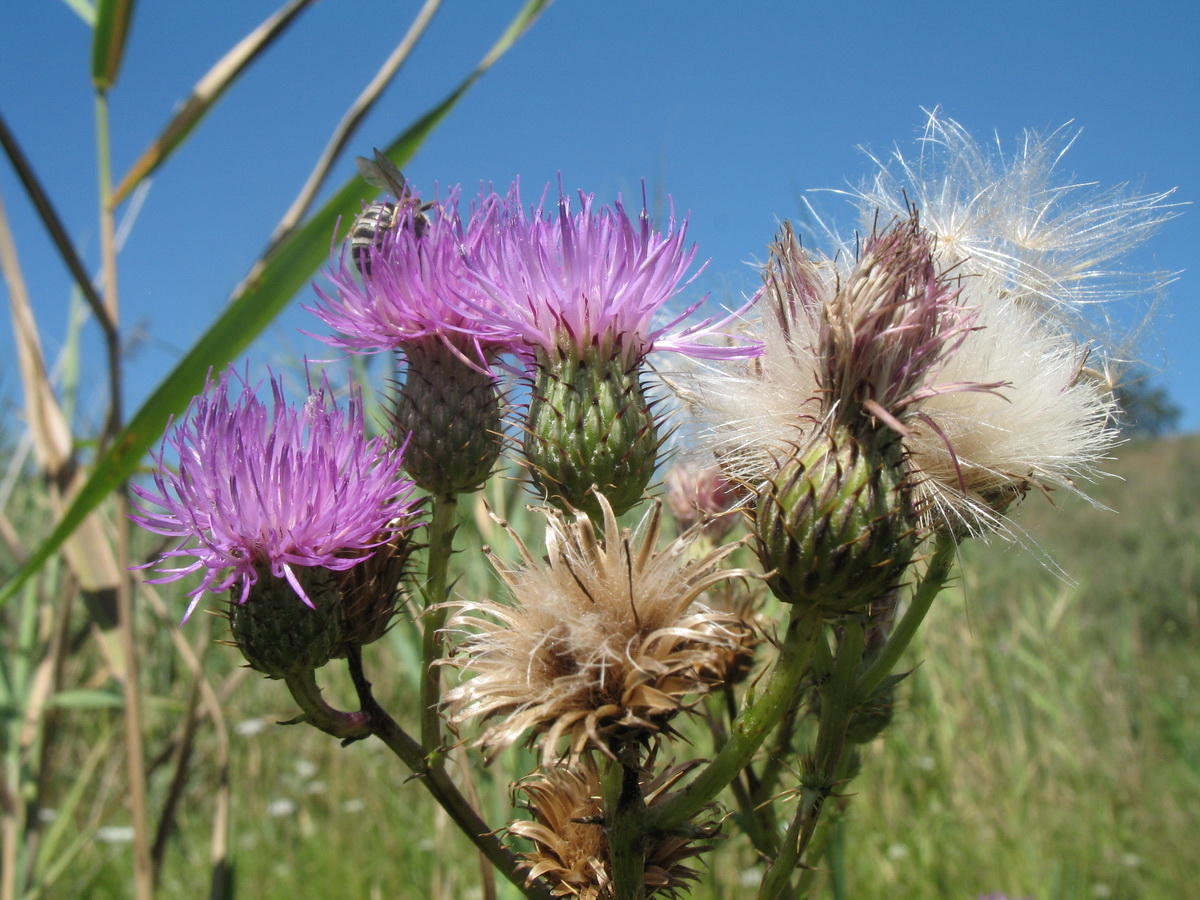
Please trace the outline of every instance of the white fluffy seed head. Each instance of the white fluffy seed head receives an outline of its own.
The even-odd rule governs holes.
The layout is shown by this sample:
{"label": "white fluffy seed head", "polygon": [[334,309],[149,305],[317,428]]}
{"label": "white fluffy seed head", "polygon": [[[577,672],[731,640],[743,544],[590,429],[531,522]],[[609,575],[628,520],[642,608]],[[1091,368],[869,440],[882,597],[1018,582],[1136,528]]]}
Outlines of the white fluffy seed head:
{"label": "white fluffy seed head", "polygon": [[[941,277],[957,279],[960,306],[974,317],[973,327],[930,377],[929,391],[905,421],[905,441],[924,525],[966,535],[998,530],[1012,533],[1004,514],[1029,490],[1080,489],[1080,482],[1094,478],[1118,441],[1111,384],[1088,373],[1119,365],[1105,355],[1128,344],[1106,303],[1161,289],[1170,278],[1162,272],[1139,275],[1118,271],[1116,262],[1178,212],[1168,201],[1171,193],[1141,194],[1058,180],[1056,170],[1076,135],[1064,127],[1044,137],[1030,133],[1011,157],[975,141],[960,125],[931,112],[915,158],[896,152],[865,187],[848,193],[869,229],[918,213]],[[828,423],[822,400],[819,322],[805,316],[778,317],[767,303],[754,335],[764,344],[764,356],[732,374],[707,370],[687,386],[686,398],[706,423],[705,445],[731,474],[756,487],[786,447],[800,445]],[[839,254],[833,259],[809,255],[804,280],[812,289],[829,295],[854,267],[853,242],[830,233]]]}
{"label": "white fluffy seed head", "polygon": [[979,143],[960,124],[931,111],[915,157],[896,150],[890,159],[877,160],[878,171],[865,185],[849,194],[867,225],[879,217],[904,216],[910,204],[920,210],[923,225],[935,239],[944,269],[987,277],[1011,302],[1030,305],[1054,327],[1069,327],[1093,342],[1107,342],[1112,324],[1104,303],[1147,293],[1155,295],[1171,277],[1164,272],[1137,273],[1120,270],[1115,264],[1133,248],[1143,243],[1166,221],[1179,214],[1179,205],[1169,202],[1174,191],[1139,193],[1122,184],[1110,188],[1059,178],[1060,162],[1080,133],[1067,124],[1046,135],[1028,132],[1014,153]]}

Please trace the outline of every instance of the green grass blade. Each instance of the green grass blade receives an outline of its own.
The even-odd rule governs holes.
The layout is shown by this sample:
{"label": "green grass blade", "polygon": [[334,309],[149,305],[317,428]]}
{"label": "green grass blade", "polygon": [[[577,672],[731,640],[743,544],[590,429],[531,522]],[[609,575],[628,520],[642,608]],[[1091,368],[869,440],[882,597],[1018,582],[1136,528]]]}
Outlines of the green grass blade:
{"label": "green grass blade", "polygon": [[290,0],[225,54],[196,84],[173,118],[127,172],[114,191],[110,203],[115,207],[143,180],[158,168],[190,134],[226,91],[247,68],[256,59],[274,42],[313,0]]}
{"label": "green grass blade", "polygon": [[[320,210],[276,247],[241,287],[223,314],[165,378],[113,442],[56,526],[0,592],[0,605],[7,601],[17,589],[53,555],[91,510],[131,475],[146,452],[159,442],[170,416],[180,411],[201,388],[210,369],[220,369],[240,355],[308,281],[329,254],[330,238],[340,217],[344,234],[365,202],[378,192],[356,176],[342,186]],[[447,97],[424,114],[386,148],[385,152],[398,166],[407,163],[427,137],[485,71],[514,43],[551,0],[529,0],[480,64]]]}
{"label": "green grass blade", "polygon": [[80,689],[60,691],[48,701],[47,706],[66,709],[118,709],[123,706],[124,700],[120,693],[106,688]]}
{"label": "green grass blade", "polygon": [[63,2],[83,20],[89,27],[94,28],[96,20],[96,10],[94,5],[86,0],[63,0]]}
{"label": "green grass blade", "polygon": [[91,790],[95,788],[94,776],[99,766],[113,751],[113,730],[109,727],[92,743],[92,747],[65,795],[60,801],[55,818],[44,834],[37,852],[33,896],[42,896],[50,888],[74,858],[94,841],[95,827],[93,823],[81,829],[76,826],[76,812]]}
{"label": "green grass blade", "polygon": [[94,86],[101,91],[109,90],[115,82],[123,57],[133,13],[134,0],[99,0],[96,13],[92,52],[92,78]]}

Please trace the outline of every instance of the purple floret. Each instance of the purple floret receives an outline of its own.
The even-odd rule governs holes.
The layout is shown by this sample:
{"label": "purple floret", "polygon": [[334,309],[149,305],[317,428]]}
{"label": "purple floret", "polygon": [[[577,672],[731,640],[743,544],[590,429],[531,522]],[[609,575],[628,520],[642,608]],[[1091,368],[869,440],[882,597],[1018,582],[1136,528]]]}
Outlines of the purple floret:
{"label": "purple floret", "polygon": [[700,273],[685,277],[695,257],[695,246],[685,246],[686,220],[677,228],[672,214],[666,234],[653,230],[644,205],[635,227],[619,199],[612,207],[594,208],[592,195],[580,194],[581,210],[572,215],[568,199],[560,194],[556,213],[542,204],[525,214],[516,184],[504,200],[494,196],[484,205],[489,224],[488,239],[478,243],[478,277],[493,305],[471,304],[481,316],[490,317],[519,336],[525,347],[518,350],[531,361],[539,352],[552,357],[569,348],[579,350],[597,344],[618,348],[627,359],[639,360],[653,350],[673,351],[697,358],[726,359],[757,355],[758,347],[735,342],[723,331],[744,309],[715,321],[709,318],[677,331],[672,331],[703,304],[703,298],[663,324],[653,324],[668,302]]}

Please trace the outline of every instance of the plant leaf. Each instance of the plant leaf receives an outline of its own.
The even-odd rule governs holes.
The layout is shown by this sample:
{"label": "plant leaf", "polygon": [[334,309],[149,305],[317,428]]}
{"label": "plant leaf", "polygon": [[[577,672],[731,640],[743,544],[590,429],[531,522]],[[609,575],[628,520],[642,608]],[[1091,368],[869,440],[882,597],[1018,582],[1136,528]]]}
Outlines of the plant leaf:
{"label": "plant leaf", "polygon": [[92,52],[92,78],[94,86],[101,91],[108,91],[115,83],[121,64],[131,22],[135,0],[99,0],[96,12]]}

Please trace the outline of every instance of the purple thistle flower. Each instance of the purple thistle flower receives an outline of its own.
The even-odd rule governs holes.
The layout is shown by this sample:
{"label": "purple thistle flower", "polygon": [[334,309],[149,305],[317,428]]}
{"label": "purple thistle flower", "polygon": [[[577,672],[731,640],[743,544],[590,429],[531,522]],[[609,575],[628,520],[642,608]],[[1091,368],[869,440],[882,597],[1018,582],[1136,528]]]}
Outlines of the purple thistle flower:
{"label": "purple thistle flower", "polygon": [[595,210],[592,195],[579,194],[582,210],[573,216],[560,185],[557,213],[545,210],[545,201],[526,215],[515,183],[506,199],[488,198],[489,236],[477,246],[480,258],[477,276],[495,306],[489,308],[468,299],[467,304],[517,334],[526,346],[525,357],[535,357],[539,352],[550,358],[596,345],[619,348],[627,362],[638,362],[653,350],[673,351],[697,358],[726,359],[757,355],[758,347],[732,344],[721,330],[745,311],[741,309],[716,321],[712,318],[672,331],[702,305],[704,297],[657,328],[651,323],[666,303],[697,276],[700,270],[684,280],[697,250],[685,246],[686,220],[677,228],[672,212],[666,234],[653,230],[644,204],[636,227],[619,200],[613,206]]}
{"label": "purple thistle flower", "polygon": [[[256,388],[231,369],[193,401],[183,421],[155,455],[154,489],[134,485],[136,515],[130,517],[147,530],[180,539],[176,548],[165,552],[158,562],[174,557],[196,557],[185,567],[156,569],[165,574],[148,582],[165,583],[204,569],[204,576],[183,619],[188,619],[204,590],[219,593],[241,583],[239,602],[244,603],[262,570],[288,581],[302,601],[313,606],[292,568],[317,566],[336,571],[347,570],[371,556],[373,549],[418,525],[411,482],[400,476],[401,450],[389,449],[385,438],[365,439],[361,395],[354,391],[346,411],[337,408],[326,376],[299,409],[286,405],[279,380],[271,379],[273,403],[270,409],[255,397]],[[163,462],[167,445],[179,455],[179,472],[171,472]],[[231,402],[228,391],[234,378],[243,386],[238,398]]]}
{"label": "purple thistle flower", "polygon": [[[428,219],[410,205],[405,220],[380,237],[378,245],[359,250],[369,261],[360,277],[348,243],[343,246],[327,275],[334,292],[314,286],[321,303],[307,308],[338,334],[320,340],[357,353],[404,348],[420,341],[438,341],[472,365],[485,368],[492,357],[507,350],[515,335],[499,320],[474,310],[487,311],[491,302],[478,284],[466,260],[480,253],[480,244],[491,237],[486,219],[492,206],[485,201],[473,209],[465,229],[457,208],[460,193],[456,187]],[[414,217],[423,216],[419,228]]]}

